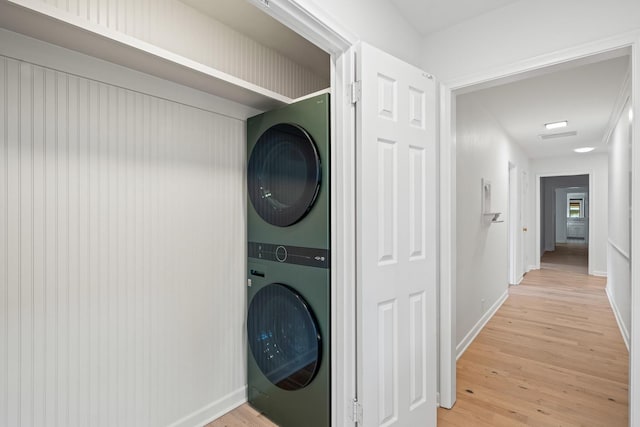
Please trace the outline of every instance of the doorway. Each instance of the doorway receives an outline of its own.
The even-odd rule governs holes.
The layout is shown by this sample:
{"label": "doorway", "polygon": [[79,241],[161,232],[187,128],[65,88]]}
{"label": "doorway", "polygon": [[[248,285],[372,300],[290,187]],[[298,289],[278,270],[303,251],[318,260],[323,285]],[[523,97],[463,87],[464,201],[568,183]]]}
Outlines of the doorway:
{"label": "doorway", "polygon": [[[537,60],[534,65],[516,67],[509,72],[489,74],[443,84],[441,152],[441,169],[444,173],[441,182],[441,220],[443,225],[450,225],[441,234],[442,247],[441,272],[442,283],[441,294],[441,378],[441,407],[451,407],[455,401],[456,386],[455,381],[456,335],[456,293],[458,275],[456,269],[456,259],[455,242],[456,207],[455,198],[450,199],[451,195],[455,195],[457,186],[456,169],[460,167],[456,150],[459,144],[459,134],[456,129],[456,108],[458,95],[471,92],[478,89],[494,87],[501,84],[499,79],[507,77],[512,81],[551,72],[554,66],[566,66],[567,62],[578,59],[582,61],[586,60],[583,49],[555,54]],[[595,55],[621,48],[635,51],[631,56],[637,68],[635,53],[637,42],[633,37],[623,42],[604,41],[588,47],[588,54]],[[525,246],[531,260],[525,269],[536,268],[536,259],[540,254],[535,237],[539,235],[534,231],[530,236]],[[530,201],[526,202],[524,228],[529,224],[535,227],[535,216],[540,214],[533,209],[537,200],[531,197]],[[532,179],[549,172],[542,168],[531,173],[531,185],[537,186],[536,181]],[[630,379],[632,398],[635,392],[635,385],[640,379],[640,375],[632,375]],[[633,87],[633,99],[638,100],[638,88]],[[639,296],[635,293],[633,308],[638,307]],[[637,199],[640,195],[635,185],[632,198]],[[636,361],[632,357],[631,362],[632,367],[631,372],[635,372],[633,366]],[[638,262],[632,260],[632,271],[636,271],[634,267]],[[633,167],[640,167],[640,162],[635,161]],[[631,75],[637,74],[636,68],[632,68]],[[576,173],[575,168],[571,167],[571,173]],[[632,127],[638,128],[635,122]]]}
{"label": "doorway", "polygon": [[590,214],[589,174],[584,175],[540,177],[540,198],[538,202],[540,207],[540,224],[539,228],[541,249],[540,258],[540,268],[558,270],[583,274],[589,274]]}

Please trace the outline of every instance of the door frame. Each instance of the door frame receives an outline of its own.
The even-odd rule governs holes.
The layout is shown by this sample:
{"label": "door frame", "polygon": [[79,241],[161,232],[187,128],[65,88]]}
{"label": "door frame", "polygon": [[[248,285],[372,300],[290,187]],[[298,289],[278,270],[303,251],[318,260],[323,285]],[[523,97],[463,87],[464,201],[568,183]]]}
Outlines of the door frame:
{"label": "door frame", "polygon": [[518,259],[521,258],[522,244],[522,239],[519,239],[522,228],[521,218],[522,202],[522,195],[520,191],[520,180],[519,175],[520,170],[516,164],[509,161],[508,166],[509,179],[508,186],[508,213],[507,217],[508,225],[509,280],[509,285],[519,285],[521,276],[518,267]]}
{"label": "door frame", "polygon": [[[456,192],[456,166],[455,94],[463,89],[570,61],[621,48],[631,48],[632,80],[632,106],[640,106],[640,30],[603,39],[521,61],[497,67],[485,72],[440,83],[440,231],[440,373],[440,405],[450,409],[456,401],[456,330],[455,326],[456,308],[456,256],[455,252],[456,220],[455,196]],[[640,331],[640,257],[633,257],[631,263],[632,297],[630,372],[630,402],[638,401],[640,397],[640,349]],[[640,149],[632,151],[632,206],[640,206]],[[640,250],[640,227],[635,227],[631,234],[632,254]],[[640,121],[636,118],[632,125],[632,146],[640,145]],[[640,427],[640,408],[630,405],[630,426]],[[633,209],[631,223],[640,224],[640,209]]]}
{"label": "door frame", "polygon": [[355,234],[356,230],[355,133],[355,107],[351,104],[348,91],[355,77],[353,45],[359,40],[318,8],[310,4],[301,5],[295,0],[247,0],[252,4],[330,54],[331,60],[331,115],[331,196],[330,200],[331,220],[331,364],[331,421],[332,425],[345,425],[354,424],[352,408],[349,404],[356,395],[356,329],[354,312],[356,305],[356,263]]}
{"label": "door frame", "polygon": [[[593,179],[593,171],[588,169],[584,170],[580,170],[548,172],[536,174],[536,188],[535,213],[536,217],[535,253],[534,258],[535,264],[532,268],[541,269],[541,234],[542,230],[541,203],[541,178],[568,176],[588,175],[589,184],[588,238],[588,248],[592,248],[593,238],[592,226],[593,222],[591,205],[593,198],[593,190],[594,186]],[[592,266],[592,257],[593,251],[588,250],[588,274],[593,276],[594,272]]]}

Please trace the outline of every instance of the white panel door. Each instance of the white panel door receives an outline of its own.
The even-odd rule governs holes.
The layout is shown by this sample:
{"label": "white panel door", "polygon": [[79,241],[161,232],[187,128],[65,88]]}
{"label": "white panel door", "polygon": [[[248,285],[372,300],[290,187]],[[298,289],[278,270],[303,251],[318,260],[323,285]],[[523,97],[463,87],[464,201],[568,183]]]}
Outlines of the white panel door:
{"label": "white panel door", "polygon": [[361,99],[357,102],[358,190],[358,393],[363,412],[362,426],[434,426],[436,422],[436,233],[435,83],[428,74],[366,44],[361,44],[358,53],[358,79],[361,85]]}

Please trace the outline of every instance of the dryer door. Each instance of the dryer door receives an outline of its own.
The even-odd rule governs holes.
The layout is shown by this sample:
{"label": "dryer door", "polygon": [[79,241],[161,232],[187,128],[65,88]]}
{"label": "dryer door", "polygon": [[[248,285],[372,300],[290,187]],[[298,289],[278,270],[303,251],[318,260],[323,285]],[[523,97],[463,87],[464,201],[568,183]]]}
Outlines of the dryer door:
{"label": "dryer door", "polygon": [[321,342],[318,325],[312,312],[302,297],[292,289],[282,284],[270,284],[259,290],[251,300],[248,311],[247,326],[248,337],[251,353],[258,367],[270,382],[285,390],[295,390],[306,387],[312,381],[320,366]]}
{"label": "dryer door", "polygon": [[251,153],[248,165],[248,193],[253,206],[259,215],[270,224],[282,227],[290,226],[303,218],[310,210],[318,194],[321,177],[321,161],[315,144],[309,134],[300,126],[285,123],[275,125],[265,131],[257,141]]}

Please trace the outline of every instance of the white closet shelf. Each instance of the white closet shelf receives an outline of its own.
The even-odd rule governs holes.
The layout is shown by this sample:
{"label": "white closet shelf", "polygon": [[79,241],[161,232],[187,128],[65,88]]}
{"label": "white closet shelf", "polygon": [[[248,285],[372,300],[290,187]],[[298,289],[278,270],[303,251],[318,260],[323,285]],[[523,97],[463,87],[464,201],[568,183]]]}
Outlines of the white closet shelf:
{"label": "white closet shelf", "polygon": [[0,0],[0,27],[37,39],[85,54],[196,89],[260,110],[268,110],[291,103],[292,99],[264,88],[135,38],[83,20],[37,0]]}

